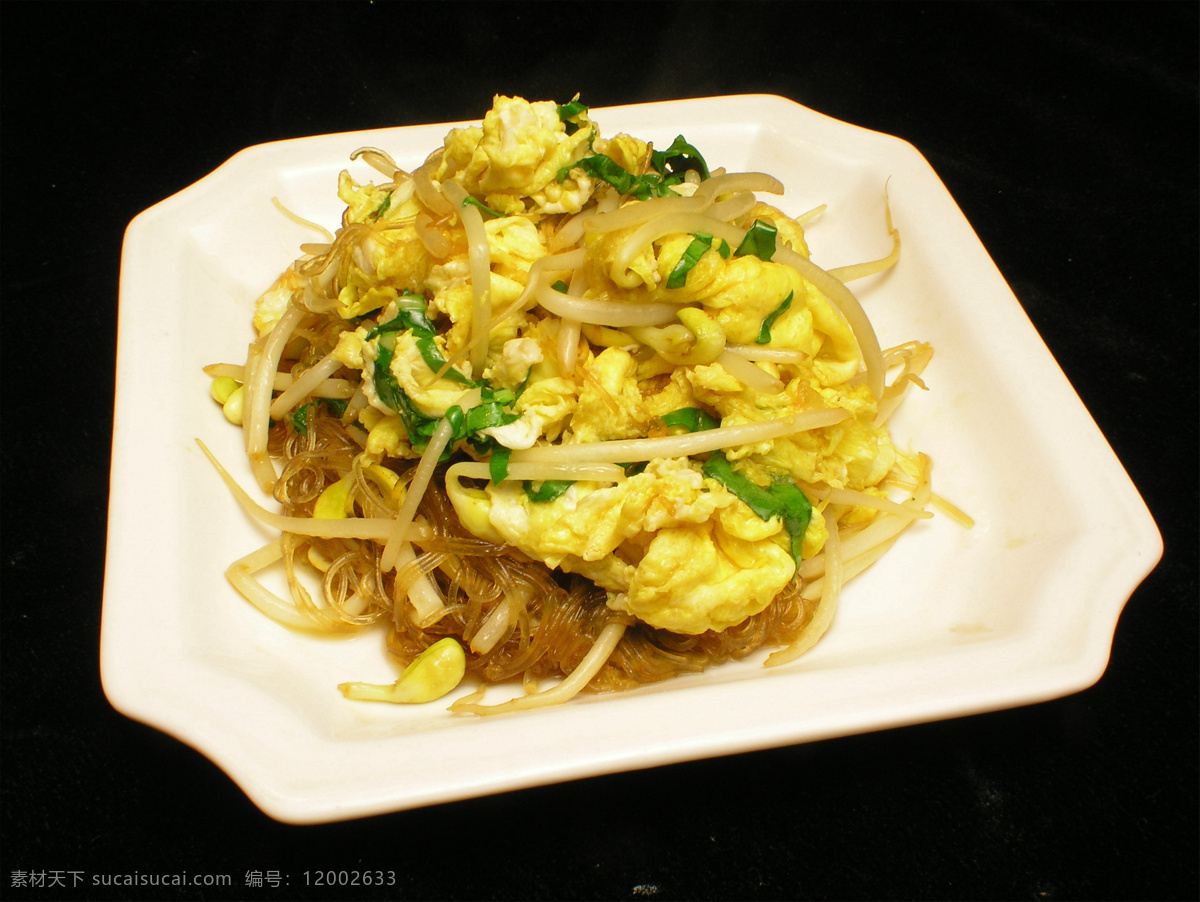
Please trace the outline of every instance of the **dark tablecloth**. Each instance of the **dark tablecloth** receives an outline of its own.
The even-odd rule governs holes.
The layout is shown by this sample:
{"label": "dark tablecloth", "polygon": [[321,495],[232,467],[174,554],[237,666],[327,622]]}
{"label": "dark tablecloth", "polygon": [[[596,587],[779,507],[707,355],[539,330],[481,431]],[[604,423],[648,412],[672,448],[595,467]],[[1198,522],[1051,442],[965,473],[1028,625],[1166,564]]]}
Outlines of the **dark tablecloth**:
{"label": "dark tablecloth", "polygon": [[[5,4],[2,11],[3,289],[3,792],[0,894],[7,898],[871,898],[1156,899],[1197,898],[1197,4],[496,3]],[[98,670],[118,276],[123,229],[135,214],[197,180],[243,147],[278,139],[383,126],[480,118],[494,92],[564,100],[578,91],[591,106],[749,92],[780,94],[831,116],[910,140],[940,173],[1145,498],[1165,537],[1166,557],[1131,599],[1116,629],[1109,668],[1096,686],[1070,697],[1009,711],[586,780],[339,824],[298,828],[271,821],[211,762],[177,741],[120,715],[105,701]],[[229,887],[108,888],[94,884],[101,874],[230,874]],[[398,875],[392,886],[333,890],[305,887],[304,871],[383,868]]]}

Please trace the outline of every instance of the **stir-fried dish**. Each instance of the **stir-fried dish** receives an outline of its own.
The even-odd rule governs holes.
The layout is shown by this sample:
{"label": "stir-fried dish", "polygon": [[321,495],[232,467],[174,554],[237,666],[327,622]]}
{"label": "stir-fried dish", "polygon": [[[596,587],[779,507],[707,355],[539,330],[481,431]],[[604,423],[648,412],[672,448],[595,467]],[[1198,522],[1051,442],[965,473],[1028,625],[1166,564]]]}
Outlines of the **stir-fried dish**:
{"label": "stir-fried dish", "polygon": [[[280,537],[231,566],[230,581],[256,606],[290,628],[332,632],[383,625],[402,672],[395,685],[341,684],[349,699],[425,702],[467,683],[450,710],[482,714],[563,702],[579,692],[624,689],[769,649],[768,666],[791,661],[815,644],[832,621],[842,585],[880,557],[911,522],[930,516],[929,461],[892,443],[887,419],[931,358],[930,346],[913,341],[884,350],[847,281],[884,271],[899,259],[899,236],[884,259],[828,271],[810,261],[804,228],[821,210],[792,217],[759,198],[785,190],[770,174],[716,171],[682,135],[664,149],[624,133],[605,138],[579,99],[563,105],[498,96],[480,126],[454,128],[422,164],[406,172],[383,149],[363,148],[351,155],[381,174],[365,183],[342,171],[337,188],[346,209],[337,232],[310,246],[258,300],[247,361],[207,367],[228,419],[242,427],[253,474],[283,510],[268,513],[223,474],[246,509],[280,529]],[[258,574],[281,562],[291,596],[273,593]],[[485,704],[487,685],[513,681],[521,692],[507,702]]]}

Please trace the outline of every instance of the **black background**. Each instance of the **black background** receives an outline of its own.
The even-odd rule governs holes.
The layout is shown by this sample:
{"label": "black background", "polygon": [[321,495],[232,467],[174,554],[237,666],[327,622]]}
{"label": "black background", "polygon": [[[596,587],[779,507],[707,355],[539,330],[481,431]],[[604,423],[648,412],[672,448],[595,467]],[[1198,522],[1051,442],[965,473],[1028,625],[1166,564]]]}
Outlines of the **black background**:
{"label": "black background", "polygon": [[[3,822],[0,894],[10,899],[154,897],[170,890],[14,888],[13,871],[230,873],[232,889],[178,889],[177,898],[875,898],[1150,899],[1197,898],[1197,45],[1197,4],[1014,4],[608,3],[41,4],[3,3],[3,291]],[[124,227],[138,212],[188,185],[249,144],[336,131],[479,118],[496,92],[565,101],[578,90],[591,106],[746,92],[778,93],[829,115],[910,140],[944,179],[1140,489],[1164,533],[1166,556],[1121,615],[1107,672],[1095,687],[1069,698],[1000,713],[547,787],[316,828],[281,825],[261,814],[213,764],[180,743],[118,714],[104,700],[98,668],[119,259]],[[384,891],[305,889],[305,869],[394,869],[398,883]],[[246,887],[248,870],[282,872],[288,887]]]}

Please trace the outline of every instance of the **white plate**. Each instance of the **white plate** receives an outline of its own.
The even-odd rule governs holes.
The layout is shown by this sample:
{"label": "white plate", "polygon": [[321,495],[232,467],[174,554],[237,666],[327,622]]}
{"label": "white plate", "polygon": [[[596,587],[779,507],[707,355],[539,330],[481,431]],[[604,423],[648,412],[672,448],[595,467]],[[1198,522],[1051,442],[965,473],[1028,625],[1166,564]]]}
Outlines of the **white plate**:
{"label": "white plate", "polygon": [[930,391],[911,395],[892,426],[897,441],[932,454],[936,489],[977,519],[968,531],[943,516],[913,526],[889,555],[846,589],[834,627],[813,652],[788,666],[767,671],[759,658],[625,694],[579,698],[566,706],[489,718],[449,715],[442,704],[408,707],[348,703],[335,688],[341,680],[394,680],[380,631],[336,641],[294,634],[266,619],[234,593],[223,577],[225,566],[272,536],[243,515],[195,444],[202,437],[246,487],[252,486],[239,438],[209,398],[205,363],[244,360],[254,299],[313,236],[272,207],[272,196],[300,215],[333,228],[340,221],[335,179],[342,168],[371,175],[347,156],[362,144],[386,148],[405,168],[414,167],[444,138],[448,124],[324,136],[257,146],[241,152],[203,180],[137,216],[127,231],[121,269],[118,365],[107,566],[101,643],[103,688],[117,710],[188,742],[218,764],[271,816],[288,822],[320,822],[380,813],[540,784],[981,712],[1062,696],[1091,685],[1104,671],[1119,610],[1161,555],[1161,538],[1138,493],[956,205],[925,159],[904,141],[835,121],[777,96],[740,96],[600,109],[592,113],[605,136],[625,131],[664,146],[681,132],[717,167],[771,172],[788,187],[780,203],[790,214],[829,205],[808,231],[814,259],[829,268],[886,254],[884,185],[904,245],[896,270],[855,285],[886,346],[914,338],[933,342],[937,353],[924,378]]}

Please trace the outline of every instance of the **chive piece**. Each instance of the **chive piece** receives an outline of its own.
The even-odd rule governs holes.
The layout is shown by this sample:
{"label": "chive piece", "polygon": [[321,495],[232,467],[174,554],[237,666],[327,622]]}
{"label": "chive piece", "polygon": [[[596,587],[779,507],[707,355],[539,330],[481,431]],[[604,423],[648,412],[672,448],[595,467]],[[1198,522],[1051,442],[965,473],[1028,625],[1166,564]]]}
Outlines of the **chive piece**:
{"label": "chive piece", "polygon": [[703,431],[718,428],[720,424],[718,420],[701,408],[689,407],[679,409],[663,415],[661,419],[667,426],[680,426],[691,432]]}
{"label": "chive piece", "polygon": [[801,559],[803,539],[812,515],[811,503],[804,494],[793,482],[779,482],[772,485],[769,491],[782,502],[781,514],[785,528],[791,539],[791,554],[798,567]]}
{"label": "chive piece", "polygon": [[339,418],[343,415],[348,403],[347,400],[323,398],[302,404],[292,412],[291,417],[292,426],[297,435],[306,437],[308,429],[307,416],[308,409],[313,409],[315,414],[316,409],[319,404],[325,404],[334,416]]}
{"label": "chive piece", "polygon": [[622,196],[629,195],[641,200],[664,196],[676,196],[676,192],[671,190],[670,184],[678,184],[682,177],[670,182],[658,174],[635,175],[626,170],[608,156],[601,154],[596,154],[581,159],[575,163],[560,170],[558,174],[558,182],[565,180],[573,169],[579,168],[592,177],[602,180],[613,186]]}
{"label": "chive piece", "polygon": [[667,281],[666,287],[670,289],[683,287],[686,283],[687,275],[694,267],[705,252],[711,247],[713,236],[706,233],[695,233],[691,242],[672,271]]}
{"label": "chive piece", "polygon": [[723,452],[716,451],[704,463],[702,469],[704,474],[718,481],[737,497],[748,505],[759,518],[765,521],[778,514],[781,506],[767,488],[761,487],[742,474],[734,470]]}
{"label": "chive piece", "polygon": [[557,105],[557,113],[560,121],[563,122],[565,131],[568,136],[573,134],[578,131],[581,125],[573,120],[579,115],[588,111],[588,107],[580,101],[576,98],[566,104]]}
{"label": "chive piece", "polygon": [[588,107],[576,98],[565,104],[558,105],[557,111],[560,121],[566,122],[571,119],[588,110]]}
{"label": "chive piece", "polygon": [[765,261],[770,261],[776,249],[777,228],[764,220],[759,219],[755,221],[734,253],[738,256],[754,255]]}
{"label": "chive piece", "polygon": [[384,200],[380,203],[379,207],[373,212],[376,219],[383,217],[390,207],[392,196],[392,192],[388,192],[385,196]]}
{"label": "chive piece", "polygon": [[666,178],[676,179],[675,184],[682,180],[683,175],[690,170],[698,172],[703,180],[711,176],[706,162],[700,152],[680,134],[665,151],[653,151],[651,165]]}
{"label": "chive piece", "polygon": [[583,158],[574,165],[582,169],[589,175],[609,183],[622,195],[632,194],[639,199],[646,199],[650,192],[649,185],[643,180],[626,170],[606,155],[598,154]]}
{"label": "chive piece", "polygon": [[[447,362],[438,349],[431,336],[419,336],[416,342],[417,347],[427,367],[434,373],[438,373]],[[441,377],[451,381],[466,385],[474,384],[470,379],[451,366]]]}
{"label": "chive piece", "polygon": [[451,441],[466,434],[465,425],[466,416],[459,405],[453,405],[446,410],[443,418],[450,424],[452,431],[452,437]]}
{"label": "chive piece", "polygon": [[749,506],[758,517],[765,521],[777,516],[782,518],[784,527],[791,539],[791,554],[798,567],[801,558],[802,542],[812,515],[811,503],[800,489],[792,482],[785,480],[778,481],[765,489],[734,469],[722,451],[716,451],[706,460],[702,468],[704,475],[714,479]]}
{"label": "chive piece", "polygon": [[[428,368],[436,373],[447,363],[433,340],[437,332],[428,318],[425,299],[421,296],[406,291],[399,301],[399,310],[395,318],[372,328],[365,337],[368,341],[378,336],[392,332],[411,331],[416,338],[417,348]],[[466,385],[474,384],[470,379],[454,368],[449,368],[443,375],[444,379]]]}
{"label": "chive piece", "polygon": [[489,468],[490,478],[493,483],[498,483],[503,481],[507,478],[509,461],[511,454],[511,449],[497,444],[493,450],[489,462]]}
{"label": "chive piece", "polygon": [[394,357],[394,338],[384,334],[377,344],[377,356],[373,368],[373,380],[376,393],[382,403],[400,416],[414,450],[422,450],[436,429],[440,418],[430,418],[421,413],[399,386],[395,378],[390,371],[390,365]]}
{"label": "chive piece", "polygon": [[764,318],[758,335],[756,339],[756,344],[768,344],[771,339],[771,329],[777,319],[790,308],[794,296],[794,292],[790,292],[779,306]]}
{"label": "chive piece", "polygon": [[474,206],[496,218],[504,218],[504,214],[493,209],[487,206],[480,201],[473,197],[467,195],[462,202],[462,206]]}
{"label": "chive piece", "polygon": [[381,342],[378,347],[378,351],[373,370],[373,376],[376,394],[384,405],[402,415],[407,400],[390,371],[390,365],[394,355],[394,349],[387,347]]}
{"label": "chive piece", "polygon": [[622,195],[630,195],[640,200],[646,200],[653,197],[678,196],[671,186],[681,184],[689,170],[697,172],[703,181],[711,176],[703,155],[680,134],[667,150],[651,152],[651,165],[655,171],[641,175],[630,173],[611,158],[602,154],[595,154],[583,158],[559,171],[558,180],[561,184],[574,168],[579,168],[591,176],[609,183]]}
{"label": "chive piece", "polygon": [[574,482],[570,480],[547,480],[539,483],[535,489],[533,481],[525,480],[522,484],[522,488],[529,499],[535,503],[546,503],[556,499],[566,492]]}
{"label": "chive piece", "polygon": [[291,420],[293,428],[296,434],[300,436],[306,436],[308,431],[307,416],[308,410],[316,407],[317,401],[304,403],[296,408],[291,415]]}
{"label": "chive piece", "polygon": [[465,431],[463,435],[479,433],[484,429],[506,425],[519,419],[519,415],[510,411],[504,411],[502,402],[492,401],[477,405],[467,412],[464,422]]}

